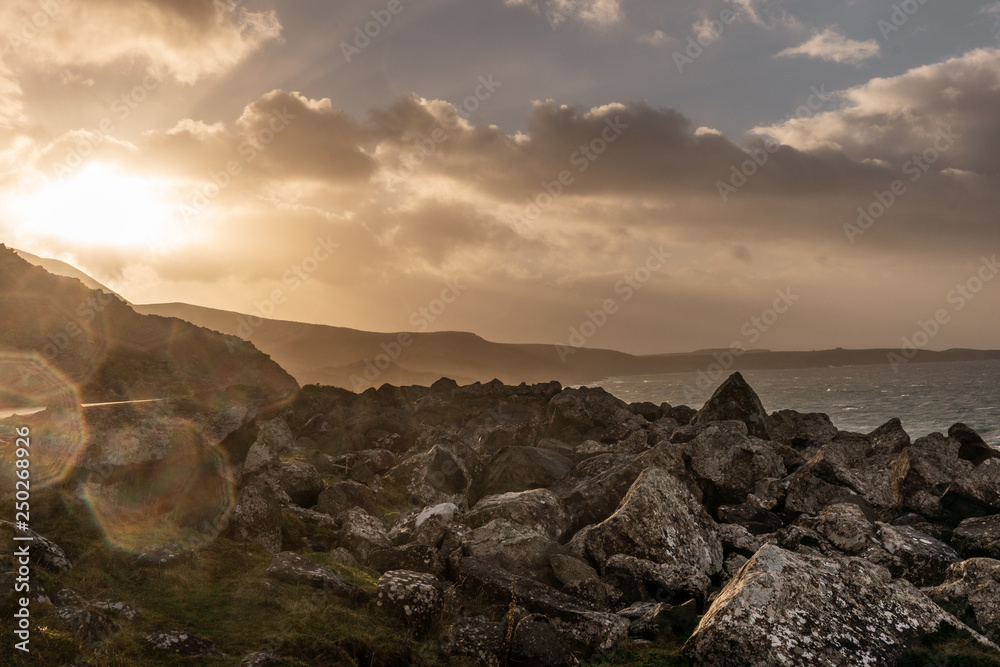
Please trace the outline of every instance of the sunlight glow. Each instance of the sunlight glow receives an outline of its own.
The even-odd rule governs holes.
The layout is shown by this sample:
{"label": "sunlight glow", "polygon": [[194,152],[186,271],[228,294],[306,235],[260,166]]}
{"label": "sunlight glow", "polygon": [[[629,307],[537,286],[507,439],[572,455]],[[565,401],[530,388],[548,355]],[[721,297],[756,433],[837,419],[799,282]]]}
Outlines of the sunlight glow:
{"label": "sunlight glow", "polygon": [[17,198],[7,206],[8,212],[18,224],[18,235],[40,237],[90,245],[129,248],[135,247],[175,245],[184,226],[180,205],[171,202],[169,183],[160,180],[124,172],[113,164],[93,163],[62,179],[51,181]]}

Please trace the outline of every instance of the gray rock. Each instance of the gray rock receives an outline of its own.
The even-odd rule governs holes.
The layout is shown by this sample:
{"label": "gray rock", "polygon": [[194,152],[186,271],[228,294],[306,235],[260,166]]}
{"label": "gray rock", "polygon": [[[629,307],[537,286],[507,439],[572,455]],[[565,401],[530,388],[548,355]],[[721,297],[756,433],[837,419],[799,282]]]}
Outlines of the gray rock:
{"label": "gray rock", "polygon": [[285,660],[267,651],[257,651],[246,656],[239,662],[239,667],[278,667],[286,662]]}
{"label": "gray rock", "polygon": [[949,428],[948,433],[949,437],[960,442],[959,457],[977,466],[990,459],[1000,459],[1000,451],[989,446],[975,430],[962,423],[956,423]]}
{"label": "gray rock", "polygon": [[876,561],[888,568],[894,577],[901,577],[920,587],[937,585],[943,581],[950,566],[961,560],[956,552],[948,545],[932,537],[907,526],[893,526],[883,523],[877,523],[878,529],[883,548],[890,557]]}
{"label": "gray rock", "polygon": [[282,515],[280,502],[273,490],[266,484],[255,481],[242,490],[230,517],[229,530],[232,537],[238,541],[249,542],[259,544],[272,553],[281,552],[282,538],[281,533]]}
{"label": "gray rock", "polygon": [[784,522],[781,518],[762,506],[756,496],[749,496],[746,502],[739,505],[730,505],[720,506],[717,511],[718,519],[724,524],[737,525],[744,528],[753,535],[760,535],[772,533],[784,527]]}
{"label": "gray rock", "polygon": [[771,440],[790,446],[796,449],[804,449],[811,446],[821,446],[830,442],[837,435],[837,429],[832,423],[828,415],[821,413],[800,413],[793,410],[781,410],[773,413],[767,418],[767,429]]}
{"label": "gray rock", "polygon": [[167,543],[165,544],[156,544],[144,546],[134,559],[137,564],[144,565],[161,567],[173,563],[178,562],[185,557],[190,557],[192,553],[177,543]]}
{"label": "gray rock", "polygon": [[984,635],[995,643],[1000,643],[1000,561],[986,558],[974,558],[953,565],[949,568],[945,582],[935,587],[922,590],[941,607],[958,618],[970,627]]}
{"label": "gray rock", "polygon": [[959,458],[960,443],[939,433],[933,433],[918,440],[904,450],[893,464],[891,472],[892,488],[895,500],[899,505],[933,519],[947,517],[941,505],[941,497],[950,485],[974,469],[973,464]]}
{"label": "gray rock", "polygon": [[722,547],[715,523],[684,485],[673,476],[659,468],[649,468],[642,473],[629,490],[616,512],[601,523],[581,530],[573,539],[593,562],[602,565],[615,554],[626,554],[658,563],[678,566],[711,575],[721,571],[723,559]]}
{"label": "gray rock", "polygon": [[388,538],[381,522],[376,519],[362,509],[355,507],[339,514],[337,520],[340,524],[340,528],[337,532],[336,539],[339,546],[345,548],[361,563],[365,563],[372,550],[389,548],[393,545]]}
{"label": "gray rock", "polygon": [[32,561],[50,570],[62,572],[72,569],[72,564],[65,552],[60,546],[51,540],[30,529],[18,529],[14,523],[4,520],[0,520],[0,526],[3,530],[4,540],[6,544],[13,544],[12,540],[13,536],[33,538],[30,542],[24,541],[31,546],[29,552]]}
{"label": "gray rock", "polygon": [[288,584],[310,586],[316,588],[321,588],[335,595],[343,597],[357,597],[359,592],[356,586],[348,582],[334,572],[292,552],[281,552],[273,556],[270,564],[265,573],[267,577]]}
{"label": "gray rock", "polygon": [[[813,530],[827,540],[834,548],[847,554],[856,555],[878,545],[875,534],[875,527],[857,505],[849,503],[838,503],[824,508],[816,517],[801,519],[799,524]],[[887,530],[887,535],[893,534]]]}
{"label": "gray rock", "polygon": [[664,632],[677,635],[687,636],[697,623],[697,608],[696,603],[692,600],[679,605],[672,605],[660,602],[637,602],[616,613],[630,622],[629,629],[629,636],[634,639],[655,640]]}
{"label": "gray rock", "polygon": [[469,493],[469,502],[474,503],[486,496],[522,491],[550,486],[566,475],[572,467],[572,462],[565,457],[549,450],[532,447],[504,447],[496,452],[486,465],[482,474],[476,478]]}
{"label": "gray rock", "polygon": [[512,573],[543,582],[551,582],[549,562],[552,556],[559,548],[559,544],[540,532],[523,527],[503,519],[496,519],[470,532],[463,541],[465,554],[494,564]]}
{"label": "gray rock", "polygon": [[377,572],[382,573],[393,570],[407,570],[430,574],[440,577],[444,573],[445,563],[437,549],[423,544],[412,543],[406,545],[374,550],[369,553],[366,565]]}
{"label": "gray rock", "polygon": [[543,665],[555,667],[576,666],[578,662],[561,644],[558,637],[546,617],[539,614],[530,614],[516,622],[511,640],[508,655],[508,665]]}
{"label": "gray rock", "polygon": [[951,544],[961,555],[967,558],[976,557],[984,557],[1000,559],[1000,514],[992,516],[971,518],[963,521],[955,529],[952,536]]}
{"label": "gray rock", "polygon": [[748,530],[743,526],[735,524],[720,524],[717,528],[718,534],[723,547],[724,553],[728,554],[735,553],[742,554],[748,557],[752,556],[761,546],[762,542]]}
{"label": "gray rock", "polygon": [[768,416],[758,396],[739,372],[732,374],[713,394],[694,418],[693,424],[721,421],[737,420],[746,423],[748,434],[766,440],[771,439],[768,430]]}
{"label": "gray rock", "polygon": [[819,665],[824,666],[889,665],[924,638],[943,629],[983,642],[987,641],[936,605],[905,580],[892,580],[887,570],[858,558],[813,556],[792,553],[766,544],[722,591],[682,650],[695,666]]}
{"label": "gray rock", "polygon": [[506,656],[506,626],[501,623],[488,621],[485,617],[478,616],[469,618],[459,618],[449,628],[445,648],[446,653],[453,656],[471,657],[477,665],[484,667],[501,667]]}
{"label": "gray rock", "polygon": [[944,509],[960,519],[976,516],[985,516],[1000,514],[1000,458],[988,458],[972,470],[957,478],[946,490],[940,501]]}
{"label": "gray rock", "polygon": [[444,608],[443,586],[433,575],[405,570],[385,572],[378,581],[377,590],[376,605],[391,615],[401,619],[418,634],[424,634],[440,618]]}
{"label": "gray rock", "polygon": [[627,405],[601,388],[582,387],[577,389],[565,389],[551,399],[548,406],[549,434],[553,437],[572,443],[578,443],[589,438],[601,439],[609,427],[614,425],[618,411],[627,409]]}
{"label": "gray rock", "polygon": [[317,504],[318,499],[325,487],[322,477],[314,466],[298,461],[289,461],[282,466],[279,480],[281,488],[285,491],[293,502],[302,507],[309,508]]}
{"label": "gray rock", "polygon": [[706,501],[716,504],[745,502],[747,494],[752,493],[758,481],[769,478],[782,478],[787,473],[783,461],[771,444],[756,437],[748,436],[746,423],[740,421],[715,421],[694,439],[684,445],[683,450],[690,470],[706,492]]}
{"label": "gray rock", "polygon": [[535,489],[531,490],[487,496],[479,500],[462,518],[463,522],[473,528],[477,528],[495,519],[502,519],[529,529],[546,534],[550,539],[558,541],[564,537],[569,527],[569,517],[560,498],[548,489]]}
{"label": "gray rock", "polygon": [[345,481],[330,485],[318,495],[316,510],[332,516],[336,516],[348,509],[355,508],[360,508],[372,516],[381,516],[377,506],[375,493],[366,485],[352,481]]}
{"label": "gray rock", "polygon": [[626,603],[649,600],[674,604],[681,603],[691,599],[695,600],[699,608],[703,608],[712,582],[702,571],[685,564],[664,564],[624,554],[615,554],[604,565],[604,580],[621,592]]}
{"label": "gray rock", "polygon": [[622,599],[621,592],[607,583],[601,580],[596,570],[582,560],[565,554],[556,553],[551,556],[550,563],[554,576],[563,586],[563,590],[602,609],[611,609],[620,607]]}
{"label": "gray rock", "polygon": [[184,632],[170,631],[161,631],[148,634],[145,638],[146,642],[155,650],[171,652],[184,657],[201,656],[224,656],[210,640]]}

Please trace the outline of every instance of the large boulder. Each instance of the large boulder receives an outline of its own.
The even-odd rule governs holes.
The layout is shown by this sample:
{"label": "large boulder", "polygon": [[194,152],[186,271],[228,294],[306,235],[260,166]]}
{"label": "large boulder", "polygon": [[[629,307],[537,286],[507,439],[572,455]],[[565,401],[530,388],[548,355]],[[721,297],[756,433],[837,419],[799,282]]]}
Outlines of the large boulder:
{"label": "large boulder", "polygon": [[963,556],[967,558],[976,557],[984,557],[1000,559],[1000,514],[992,516],[971,518],[963,521],[954,529],[951,541],[952,546]]}
{"label": "large boulder", "polygon": [[925,593],[941,607],[961,620],[967,625],[986,636],[995,643],[1000,644],[1000,561],[986,558],[974,558],[953,565],[948,569],[946,582],[933,588],[924,589]]}
{"label": "large boulder", "polygon": [[508,654],[507,665],[542,665],[554,667],[574,667],[580,663],[562,645],[547,618],[540,614],[530,614],[516,622],[513,629]]}
{"label": "large boulder", "polygon": [[875,533],[875,527],[857,505],[850,503],[838,503],[825,508],[814,517],[802,519],[799,524],[816,532],[828,541],[834,548],[847,554],[857,555],[878,545]]}
{"label": "large boulder", "polygon": [[310,508],[317,504],[318,498],[325,488],[325,484],[320,474],[314,466],[298,461],[289,461],[282,466],[280,477],[280,486],[294,503],[305,508]]}
{"label": "large boulder", "polygon": [[744,422],[747,426],[748,434],[765,440],[771,439],[768,430],[768,416],[758,396],[739,372],[732,374],[714,393],[694,418],[692,423],[697,424],[710,422],[735,420]]}
{"label": "large boulder", "polygon": [[977,466],[990,459],[1000,459],[1000,451],[989,446],[975,430],[962,423],[956,423],[949,428],[948,436],[960,443],[959,457]]}
{"label": "large boulder", "polygon": [[1000,514],[1000,458],[988,458],[973,469],[955,480],[946,490],[940,501],[944,509],[960,520],[974,516],[984,516]]}
{"label": "large boulder", "polygon": [[758,481],[768,478],[783,478],[786,472],[782,458],[769,442],[747,435],[747,425],[741,421],[726,421],[712,423],[694,439],[684,444],[683,449],[690,470],[703,489],[706,503],[744,503],[748,494],[752,493]]}
{"label": "large boulder", "polygon": [[336,536],[338,545],[346,549],[360,562],[365,563],[369,555],[374,550],[388,548],[392,546],[381,522],[360,508],[353,508],[339,514],[336,520],[340,526]]}
{"label": "large boulder", "polygon": [[961,443],[938,432],[919,439],[901,453],[892,466],[891,475],[892,488],[895,500],[899,505],[932,519],[943,518],[947,515],[942,507],[941,497],[952,483],[973,470],[975,465],[958,457]]}
{"label": "large boulder", "polygon": [[402,620],[419,635],[429,630],[436,620],[440,618],[444,608],[443,584],[432,575],[404,570],[385,572],[377,582],[377,592],[376,605],[390,614]]}
{"label": "large boulder", "polygon": [[572,443],[578,443],[589,438],[601,440],[606,430],[614,424],[619,410],[626,410],[628,405],[601,388],[582,387],[577,389],[565,389],[551,399],[548,406],[549,434],[553,437]]}
{"label": "large boulder", "polygon": [[604,580],[622,593],[623,598],[626,603],[652,600],[657,602],[678,603],[695,600],[699,609],[703,608],[712,582],[704,573],[685,565],[659,563],[624,554],[615,554],[604,565]]}
{"label": "large boulder", "polygon": [[342,512],[352,508],[360,508],[374,516],[381,516],[377,506],[375,493],[366,485],[352,481],[345,481],[330,485],[318,495],[316,510],[335,517]]}
{"label": "large boulder", "polygon": [[632,485],[616,512],[599,524],[584,529],[572,539],[575,547],[601,567],[615,554],[624,554],[658,563],[686,568],[707,575],[718,573],[722,569],[723,555],[715,523],[702,506],[682,483],[664,470],[653,467],[644,471]]}
{"label": "large boulder", "polygon": [[282,544],[282,513],[280,499],[270,486],[262,482],[255,481],[243,489],[231,514],[229,522],[229,533],[235,540],[259,544],[273,554],[280,552]]}
{"label": "large boulder", "polygon": [[445,563],[438,550],[430,546],[422,544],[413,543],[389,548],[375,549],[369,553],[366,565],[377,572],[382,573],[392,570],[406,570],[420,572],[440,576],[444,573]]}
{"label": "large boulder", "polygon": [[618,616],[602,611],[595,606],[543,584],[529,579],[521,579],[491,563],[468,557],[460,560],[458,572],[462,590],[466,596],[477,600],[484,599],[507,606],[514,598],[518,607],[547,616],[553,629],[562,641],[590,652],[611,650],[628,635],[628,622]]}
{"label": "large boulder", "polygon": [[569,528],[569,517],[561,500],[549,489],[536,489],[532,490],[487,496],[481,499],[460,519],[472,528],[477,528],[496,519],[502,519],[529,529],[543,533],[553,540],[561,540]]}
{"label": "large boulder", "polygon": [[858,558],[818,556],[792,553],[772,545],[764,545],[722,591],[682,650],[695,666],[820,665],[829,666],[890,665],[927,636],[944,631],[972,637],[981,642],[987,641],[942,609],[905,580],[893,580],[885,569]]}
{"label": "large boulder", "polygon": [[533,447],[514,446],[501,448],[490,458],[481,475],[476,478],[469,492],[469,501],[473,504],[485,496],[522,491],[550,486],[565,476],[572,467],[572,463],[568,458],[549,450]]}
{"label": "large boulder", "polygon": [[894,577],[902,577],[919,587],[936,585],[942,582],[950,566],[961,561],[957,553],[948,545],[911,527],[905,526],[894,526],[878,522],[878,530],[884,551],[888,556],[876,560],[888,568]]}
{"label": "large boulder", "polygon": [[821,413],[800,413],[793,410],[781,410],[773,413],[767,418],[767,429],[771,440],[798,449],[804,449],[808,447],[817,447],[827,444],[837,435],[837,429],[831,421],[828,415]]}
{"label": "large boulder", "polygon": [[559,548],[559,544],[540,532],[515,524],[503,519],[496,519],[468,533],[463,542],[464,554],[492,563],[512,573],[543,582],[551,582],[549,560]]}

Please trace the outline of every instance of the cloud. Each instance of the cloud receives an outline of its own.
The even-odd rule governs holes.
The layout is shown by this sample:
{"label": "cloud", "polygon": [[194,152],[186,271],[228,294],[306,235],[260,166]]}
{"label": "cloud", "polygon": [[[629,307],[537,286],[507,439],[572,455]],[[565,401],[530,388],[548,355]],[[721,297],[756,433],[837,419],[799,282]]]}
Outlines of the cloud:
{"label": "cloud", "polygon": [[584,22],[596,27],[605,28],[618,23],[623,19],[623,12],[621,6],[622,0],[504,0],[506,6],[527,7],[544,16],[553,29],[570,19],[577,18]]}
{"label": "cloud", "polygon": [[673,37],[665,34],[662,30],[655,30],[654,32],[641,35],[635,39],[637,42],[647,44],[653,46],[659,46],[674,41]]}
{"label": "cloud", "polygon": [[994,34],[1000,39],[1000,2],[995,2],[995,3],[983,6],[979,11],[979,14],[984,16],[991,17],[994,21]]}
{"label": "cloud", "polygon": [[13,27],[5,36],[8,56],[21,67],[46,68],[103,68],[118,63],[127,63],[139,58],[156,71],[184,83],[193,83],[201,79],[226,73],[269,42],[280,38],[282,28],[274,11],[250,11],[235,4],[173,0],[52,0],[44,13],[33,0],[7,0],[0,8],[0,24]]}
{"label": "cloud", "polygon": [[784,29],[797,30],[802,28],[801,22],[796,18],[781,8],[775,0],[725,0],[729,3],[736,6],[736,16],[741,20],[748,21],[760,27],[767,29],[783,28]]}
{"label": "cloud", "polygon": [[876,40],[857,41],[849,39],[839,33],[835,27],[829,27],[820,32],[814,33],[812,37],[798,46],[785,49],[777,54],[776,57],[784,57],[805,56],[831,62],[839,63],[858,64],[879,54],[881,48]]}

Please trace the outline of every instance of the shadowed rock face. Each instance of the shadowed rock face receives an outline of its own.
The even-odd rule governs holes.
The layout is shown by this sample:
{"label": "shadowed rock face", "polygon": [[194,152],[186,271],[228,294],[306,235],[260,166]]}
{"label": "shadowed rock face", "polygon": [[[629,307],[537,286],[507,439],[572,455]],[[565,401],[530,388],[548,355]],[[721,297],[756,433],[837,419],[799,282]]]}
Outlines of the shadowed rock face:
{"label": "shadowed rock face", "polygon": [[734,420],[746,422],[748,434],[766,440],[771,438],[768,432],[768,416],[758,396],[738,371],[731,375],[714,393],[694,418],[693,423]]}
{"label": "shadowed rock face", "polygon": [[723,590],[683,649],[695,666],[747,666],[781,664],[796,665],[804,664],[829,666],[890,665],[924,637],[946,628],[968,636],[975,633],[904,580],[892,580],[885,570],[862,559],[846,557],[826,557],[792,553],[772,545],[764,545]]}

